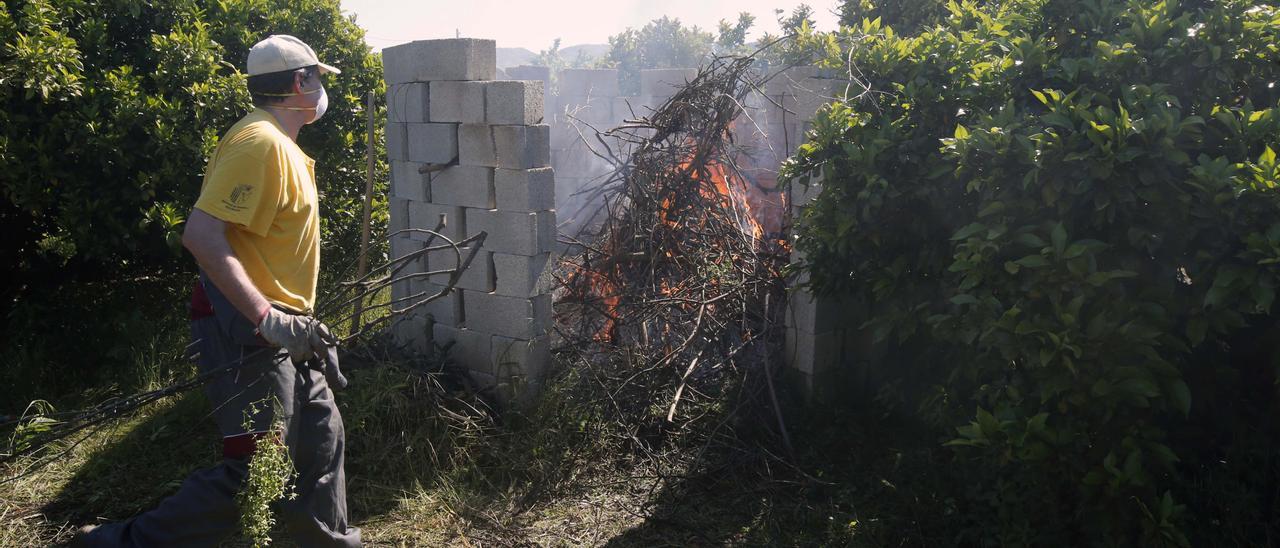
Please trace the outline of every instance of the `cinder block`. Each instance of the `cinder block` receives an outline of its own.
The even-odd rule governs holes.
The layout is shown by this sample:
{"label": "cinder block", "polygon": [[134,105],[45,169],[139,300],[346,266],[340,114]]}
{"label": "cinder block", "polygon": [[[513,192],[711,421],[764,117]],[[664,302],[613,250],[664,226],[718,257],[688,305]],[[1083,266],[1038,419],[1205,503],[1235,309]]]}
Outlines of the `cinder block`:
{"label": "cinder block", "polygon": [[427,202],[431,201],[428,185],[428,175],[421,172],[420,168],[425,164],[410,162],[392,161],[391,166],[391,196],[410,200]]}
{"label": "cinder block", "polygon": [[652,69],[640,71],[641,86],[640,97],[654,97],[656,104],[657,98],[673,96],[689,82],[697,76],[697,69]]}
{"label": "cinder block", "polygon": [[432,122],[443,123],[485,123],[485,87],[488,82],[466,82],[444,81],[430,83],[430,108],[429,115]]}
{"label": "cinder block", "polygon": [[393,197],[388,199],[388,211],[389,215],[388,232],[391,236],[403,230],[409,226],[408,200]]}
{"label": "cinder block", "polygon": [[591,150],[587,150],[584,145],[567,149],[554,151],[552,162],[554,166],[556,177],[581,178],[593,179],[613,173],[613,167],[609,163],[595,155]]}
{"label": "cinder block", "polygon": [[461,165],[446,168],[433,174],[430,179],[430,193],[433,203],[441,205],[450,205],[486,209],[495,208],[494,183],[494,168]]}
{"label": "cinder block", "polygon": [[458,155],[457,132],[457,125],[442,123],[408,123],[407,128],[408,137],[407,146],[407,160],[414,162],[442,164],[452,162]]}
{"label": "cinder block", "polygon": [[525,340],[495,335],[491,341],[492,362],[494,366],[495,375],[500,379],[514,377],[525,377],[529,379],[541,379],[549,368],[551,360],[550,337],[546,336],[538,337],[531,340]]}
{"label": "cinder block", "polygon": [[[461,291],[456,288],[447,293],[437,297],[446,287],[421,281],[413,285],[415,295],[421,295],[422,304],[415,310],[432,322],[455,328],[461,324],[462,312]],[[426,303],[426,299],[433,299]]]}
{"label": "cinder block", "polygon": [[555,157],[556,151],[566,149],[577,141],[577,133],[573,131],[571,127],[566,124],[551,124],[549,135],[549,146],[552,156],[552,165],[555,165]]}
{"label": "cinder block", "polygon": [[454,364],[469,370],[492,374],[492,362],[491,335],[479,332],[466,328],[457,328],[437,323],[432,328],[432,337],[435,345],[448,348],[448,359]]}
{"label": "cinder block", "polygon": [[480,332],[527,340],[546,335],[551,325],[551,296],[547,294],[531,298],[511,297],[489,293],[465,291],[463,297],[465,326],[470,329]]}
{"label": "cinder block", "polygon": [[619,71],[615,69],[564,69],[559,74],[558,90],[561,95],[586,95],[602,97],[615,97],[619,95],[619,87],[618,83]]}
{"label": "cinder block", "polygon": [[[416,252],[421,252],[424,248],[423,242],[412,238],[407,235],[395,236],[390,239],[390,254],[392,262],[398,260]],[[396,275],[400,275],[425,271],[425,254],[419,254],[418,256],[405,262],[404,267],[400,269]]]}
{"label": "cinder block", "polygon": [[529,298],[544,293],[549,293],[551,288],[549,268],[550,264],[550,253],[543,253],[532,256],[493,253],[492,257],[495,282],[494,291],[498,295]]}
{"label": "cinder block", "polygon": [[791,204],[795,207],[802,207],[807,205],[816,200],[820,193],[822,188],[821,183],[822,176],[819,172],[817,175],[812,174],[807,177],[801,177],[796,179],[789,186]]}
{"label": "cinder block", "polygon": [[576,95],[562,95],[557,98],[554,121],[556,123],[587,125],[594,126],[601,130],[617,125],[613,111],[613,102],[615,98],[607,97],[596,97]]}
{"label": "cinder block", "polygon": [[[395,303],[401,303],[406,302],[412,291],[412,285],[411,280],[406,279],[392,283],[391,290],[393,306],[399,306]],[[392,333],[396,334],[393,326]]]}
{"label": "cinder block", "polygon": [[506,77],[502,79],[533,81],[538,81],[542,82],[544,102],[548,101],[551,96],[550,84],[551,80],[551,74],[550,67],[542,66],[523,65],[515,67],[510,67],[505,70]]}
{"label": "cinder block", "polygon": [[818,334],[814,334],[795,329],[789,328],[784,331],[784,361],[789,367],[810,375],[830,369],[841,358],[841,344],[844,334],[831,332]]}
{"label": "cinder block", "polygon": [[407,135],[407,123],[388,122],[385,127],[386,147],[389,161],[408,161]]}
{"label": "cinder block", "polygon": [[550,166],[550,127],[546,125],[499,125],[492,128],[497,167],[509,169],[524,169]]}
{"label": "cinder block", "polygon": [[[452,239],[456,242],[465,238],[466,220],[463,207],[449,206],[418,202],[408,202],[410,228],[434,230],[443,217],[446,225],[441,234],[446,237]],[[409,237],[426,242],[431,235],[420,232],[412,232]],[[444,243],[437,237],[432,243],[435,244]]]}
{"label": "cinder block", "polygon": [[797,89],[803,89],[807,87],[807,81],[817,75],[817,68],[810,66],[801,66],[784,69],[765,76],[768,80],[763,87],[763,91],[769,95],[794,94]]}
{"label": "cinder block", "polygon": [[494,174],[495,208],[503,211],[532,212],[555,209],[555,176],[553,168],[537,168],[525,170],[514,170],[498,168]]}
{"label": "cinder block", "polygon": [[474,235],[482,231],[489,233],[482,247],[497,252],[531,256],[551,250],[555,240],[555,214],[549,211],[529,213],[467,208],[465,212],[466,218],[465,224],[469,234]]}
{"label": "cinder block", "polygon": [[447,80],[492,80],[496,74],[496,45],[493,40],[479,39],[445,39],[441,40],[425,40],[384,48],[382,54],[385,81],[390,84]]}
{"label": "cinder block", "polygon": [[424,123],[429,121],[428,114],[428,85],[424,83],[407,83],[387,86],[387,106],[388,120],[394,122],[402,122]]}
{"label": "cinder block", "polygon": [[615,97],[612,102],[611,115],[617,120],[620,125],[627,120],[632,120],[651,115],[653,111],[635,97]]}
{"label": "cinder block", "polygon": [[[494,290],[495,279],[492,252],[481,249],[476,254],[466,269],[461,272],[455,287],[472,291],[489,292]],[[451,248],[428,251],[426,261],[426,269],[431,272],[457,269],[461,263],[465,262],[473,248],[465,247],[456,252]],[[427,277],[427,282],[442,286],[447,285],[453,273],[451,272]]]}
{"label": "cinder block", "polygon": [[551,77],[551,72],[550,67],[545,66],[527,65],[519,65],[521,66],[509,67],[504,71],[510,78],[516,80],[528,80],[549,81]]}
{"label": "cinder block", "polygon": [[809,79],[801,83],[805,87],[798,87],[794,95],[782,95],[782,105],[790,112],[787,121],[791,123],[800,123],[811,121],[820,108],[834,99],[829,80],[817,79]]}
{"label": "cinder block", "polygon": [[409,314],[399,316],[392,325],[392,331],[396,344],[417,353],[423,353],[427,351],[430,338],[430,333],[426,318],[421,315]]}
{"label": "cinder block", "polygon": [[[490,124],[538,124],[542,122],[544,106],[543,101],[543,86],[541,82],[508,80],[484,82],[485,121]],[[460,120],[468,123],[473,120]]]}
{"label": "cinder block", "polygon": [[474,166],[493,167],[497,166],[495,148],[491,127],[486,124],[460,124],[459,129],[459,164],[466,166]]}

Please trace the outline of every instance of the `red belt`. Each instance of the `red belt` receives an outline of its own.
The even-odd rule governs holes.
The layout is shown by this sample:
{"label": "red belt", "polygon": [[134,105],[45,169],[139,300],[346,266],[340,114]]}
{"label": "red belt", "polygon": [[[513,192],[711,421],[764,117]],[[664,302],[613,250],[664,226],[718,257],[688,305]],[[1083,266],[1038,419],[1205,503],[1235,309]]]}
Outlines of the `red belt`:
{"label": "red belt", "polygon": [[193,286],[190,304],[190,319],[194,320],[214,316],[214,311],[201,281],[197,279]]}
{"label": "red belt", "polygon": [[255,451],[258,440],[273,434],[273,432],[267,431],[261,432],[254,432],[225,437],[223,439],[223,457],[233,459],[243,459],[252,455]]}

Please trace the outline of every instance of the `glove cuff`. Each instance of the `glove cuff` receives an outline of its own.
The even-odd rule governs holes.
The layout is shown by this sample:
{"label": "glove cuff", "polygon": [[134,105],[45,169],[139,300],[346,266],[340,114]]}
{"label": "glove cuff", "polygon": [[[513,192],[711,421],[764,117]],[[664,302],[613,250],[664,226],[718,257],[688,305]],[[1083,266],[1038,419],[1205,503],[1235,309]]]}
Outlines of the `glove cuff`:
{"label": "glove cuff", "polygon": [[254,323],[257,326],[261,326],[262,322],[267,316],[270,312],[272,308],[271,304],[268,302],[258,314]]}

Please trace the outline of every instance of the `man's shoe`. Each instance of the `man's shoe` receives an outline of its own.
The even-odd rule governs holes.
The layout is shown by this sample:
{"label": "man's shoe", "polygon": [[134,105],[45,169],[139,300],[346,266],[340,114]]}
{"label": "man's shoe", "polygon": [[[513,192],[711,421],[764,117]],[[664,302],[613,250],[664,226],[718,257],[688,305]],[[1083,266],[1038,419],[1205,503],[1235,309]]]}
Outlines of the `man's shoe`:
{"label": "man's shoe", "polygon": [[79,528],[76,533],[69,542],[68,546],[74,548],[86,548],[90,546],[89,535],[99,526],[95,525],[86,525]]}

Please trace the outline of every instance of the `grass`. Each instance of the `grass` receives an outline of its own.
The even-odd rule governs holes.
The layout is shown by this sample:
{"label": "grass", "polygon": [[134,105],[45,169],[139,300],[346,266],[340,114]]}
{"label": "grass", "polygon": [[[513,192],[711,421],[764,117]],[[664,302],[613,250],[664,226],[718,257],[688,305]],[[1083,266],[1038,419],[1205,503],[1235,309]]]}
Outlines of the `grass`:
{"label": "grass", "polygon": [[[440,546],[525,545],[553,546],[826,545],[878,546],[902,544],[903,538],[928,539],[927,524],[940,521],[920,514],[943,505],[931,493],[918,490],[925,451],[900,445],[902,430],[850,419],[835,422],[796,415],[789,418],[797,425],[815,425],[793,431],[802,466],[812,479],[776,459],[712,450],[696,461],[680,451],[649,457],[629,450],[574,399],[573,374],[564,368],[535,409],[499,418],[467,408],[466,387],[446,376],[410,374],[406,370],[431,364],[348,359],[351,387],[338,395],[347,429],[348,498],[351,517],[369,545]],[[18,481],[0,485],[0,546],[50,545],[66,541],[79,525],[126,518],[154,506],[196,468],[216,463],[219,440],[202,394],[191,393],[146,409],[137,416],[92,436],[52,465]],[[276,532],[271,537],[288,547],[287,534]],[[165,371],[153,365],[137,367],[138,371]],[[150,352],[147,359],[161,359],[165,354]],[[161,384],[161,375],[148,383]]]}

